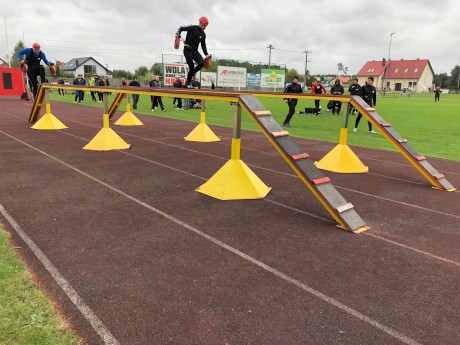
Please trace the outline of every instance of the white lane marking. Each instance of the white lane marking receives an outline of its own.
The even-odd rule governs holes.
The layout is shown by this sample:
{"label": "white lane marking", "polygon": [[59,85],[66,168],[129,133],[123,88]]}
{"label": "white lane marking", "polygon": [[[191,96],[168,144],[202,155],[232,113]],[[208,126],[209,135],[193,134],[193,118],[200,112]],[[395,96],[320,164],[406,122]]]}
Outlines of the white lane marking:
{"label": "white lane marking", "polygon": [[24,232],[20,226],[4,207],[1,203],[0,206],[0,212],[23,240],[53,278],[81,313],[88,321],[94,329],[104,341],[106,344],[113,345],[119,345],[120,343],[112,334],[108,329],[79,295],[75,290],[57,269],[48,258],[28,235]]}
{"label": "white lane marking", "polygon": [[223,242],[172,216],[112,186],[73,166],[49,154],[26,143],[18,139],[14,139],[25,145],[51,159],[101,185],[114,192],[152,211],[176,224],[181,226],[190,231],[227,250],[291,284],[292,284],[320,299],[328,303],[387,334],[396,338],[409,345],[421,345],[418,342],[391,328],[344,304],[299,281],[256,259]]}

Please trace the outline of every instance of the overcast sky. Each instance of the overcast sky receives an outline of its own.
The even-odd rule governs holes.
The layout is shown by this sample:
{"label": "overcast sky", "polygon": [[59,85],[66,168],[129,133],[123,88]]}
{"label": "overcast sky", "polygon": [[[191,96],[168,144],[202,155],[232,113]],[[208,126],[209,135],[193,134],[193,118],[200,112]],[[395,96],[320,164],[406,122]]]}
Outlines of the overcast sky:
{"label": "overcast sky", "polygon": [[348,74],[355,75],[367,60],[379,60],[388,57],[391,33],[395,32],[391,41],[391,59],[429,59],[435,73],[450,72],[460,61],[460,41],[459,28],[460,6],[457,0],[288,0],[283,1],[267,0],[75,0],[46,1],[26,0],[20,1],[0,0],[0,58],[12,52],[18,41],[23,39],[29,48],[34,42],[39,42],[48,59],[53,62],[57,60],[66,62],[73,58],[90,56],[110,69],[121,69],[133,71],[140,66],[150,67],[154,62],[170,62],[174,54],[181,54],[181,50],[173,49],[174,35],[180,25],[197,24],[199,16],[207,16],[210,24],[206,30],[208,52],[216,57],[265,63],[269,62],[269,44],[273,45],[271,62],[296,69],[300,74],[304,73],[306,56],[305,51],[312,51],[308,55],[308,68],[311,74],[337,73],[337,64],[341,63],[348,68]]}

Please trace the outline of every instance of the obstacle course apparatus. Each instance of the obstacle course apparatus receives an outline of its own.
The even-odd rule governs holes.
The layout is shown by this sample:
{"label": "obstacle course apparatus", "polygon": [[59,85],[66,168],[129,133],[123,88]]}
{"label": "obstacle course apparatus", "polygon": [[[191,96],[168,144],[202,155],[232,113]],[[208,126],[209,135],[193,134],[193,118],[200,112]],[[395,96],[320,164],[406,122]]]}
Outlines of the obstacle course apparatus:
{"label": "obstacle course apparatus", "polygon": [[351,203],[347,202],[332,184],[330,179],[322,174],[322,173],[309,158],[309,154],[303,150],[289,137],[289,133],[281,128],[278,122],[271,116],[271,112],[265,109],[262,105],[255,97],[248,95],[240,95],[241,104],[271,143],[283,158],[337,222],[340,228],[356,233],[360,233],[369,229],[369,228],[357,213]]}
{"label": "obstacle course apparatus", "polygon": [[202,100],[202,106],[200,114],[200,123],[184,138],[186,141],[201,142],[215,142],[222,140],[217,136],[215,134],[206,123],[205,100]]}
{"label": "obstacle course apparatus", "polygon": [[231,159],[221,168],[205,183],[196,189],[196,191],[221,200],[263,199],[268,194],[271,188],[263,183],[240,158],[241,144],[241,109],[237,103],[234,103],[234,113],[233,132],[231,150]]}
{"label": "obstacle course apparatus", "polygon": [[127,106],[126,111],[115,123],[115,125],[126,126],[137,126],[144,125],[131,111],[130,97],[128,94]]}
{"label": "obstacle course apparatus", "polygon": [[340,173],[368,173],[368,167],[364,165],[358,157],[346,143],[347,142],[348,128],[348,123],[349,107],[347,103],[344,113],[344,119],[340,133],[339,144],[337,145],[319,161],[314,164],[320,169]]}
{"label": "obstacle course apparatus", "polygon": [[46,113],[30,128],[37,130],[56,130],[69,128],[61,122],[58,118],[51,113],[51,107],[49,103],[49,89],[44,89],[40,87],[37,93],[38,94],[37,98],[42,99],[45,103]]}
{"label": "obstacle course apparatus", "polygon": [[108,106],[107,94],[104,92],[104,106],[103,123],[103,127],[89,143],[82,148],[85,150],[101,151],[118,150],[128,149],[132,146],[127,143],[117,134],[110,128],[109,124],[110,120],[109,118],[109,114],[107,114]]}

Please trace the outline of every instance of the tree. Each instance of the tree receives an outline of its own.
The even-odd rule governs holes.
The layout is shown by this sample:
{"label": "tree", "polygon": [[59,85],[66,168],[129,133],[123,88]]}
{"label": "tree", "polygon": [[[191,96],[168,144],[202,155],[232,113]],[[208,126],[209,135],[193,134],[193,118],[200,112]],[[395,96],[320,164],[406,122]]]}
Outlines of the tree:
{"label": "tree", "polygon": [[447,73],[442,73],[434,76],[433,80],[433,84],[438,85],[442,88],[447,88],[450,81],[451,77],[448,76]]}
{"label": "tree", "polygon": [[160,76],[161,79],[163,75],[163,65],[160,63],[154,63],[150,69],[150,73],[153,75],[157,75]]}
{"label": "tree", "polygon": [[113,70],[112,74],[113,78],[121,79],[124,78],[129,80],[133,78],[133,73],[129,71],[123,70]]}
{"label": "tree", "polygon": [[143,76],[147,76],[149,72],[149,69],[145,66],[141,66],[136,69],[135,70],[135,76],[139,77]]}
{"label": "tree", "polygon": [[459,88],[460,76],[460,66],[456,65],[452,70],[451,73],[451,77],[448,83],[448,87],[456,89]]}
{"label": "tree", "polygon": [[337,65],[338,71],[337,76],[340,75],[340,71],[344,71],[343,70],[344,67],[342,63],[338,63]]}
{"label": "tree", "polygon": [[14,49],[13,53],[11,57],[11,67],[14,68],[20,67],[21,61],[18,57],[17,54],[20,50],[24,49],[25,47],[24,43],[20,40],[16,45]]}

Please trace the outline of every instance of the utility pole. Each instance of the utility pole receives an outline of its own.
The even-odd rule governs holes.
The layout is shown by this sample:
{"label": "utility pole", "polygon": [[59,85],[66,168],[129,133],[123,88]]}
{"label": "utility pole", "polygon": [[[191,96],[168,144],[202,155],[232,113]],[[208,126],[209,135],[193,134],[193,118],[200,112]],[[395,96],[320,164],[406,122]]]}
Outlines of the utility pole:
{"label": "utility pole", "polygon": [[7,54],[8,60],[8,66],[11,67],[11,60],[9,48],[8,39],[7,27],[6,20],[6,16],[4,15],[5,30],[6,38],[7,52],[9,53]]}
{"label": "utility pole", "polygon": [[306,50],[302,53],[305,53],[306,54],[305,65],[305,69],[304,84],[305,84],[304,87],[306,87],[306,83],[308,75],[308,54],[311,53],[312,53],[312,51]]}
{"label": "utility pole", "polygon": [[390,35],[390,40],[388,54],[387,62],[387,66],[385,72],[385,78],[383,86],[383,94],[385,95],[387,80],[388,76],[388,72],[390,61],[390,54],[391,50],[392,36],[396,33],[394,32],[393,31]]}
{"label": "utility pole", "polygon": [[275,48],[274,47],[272,44],[268,44],[270,45],[266,48],[269,48],[269,70],[271,67],[271,50]]}

